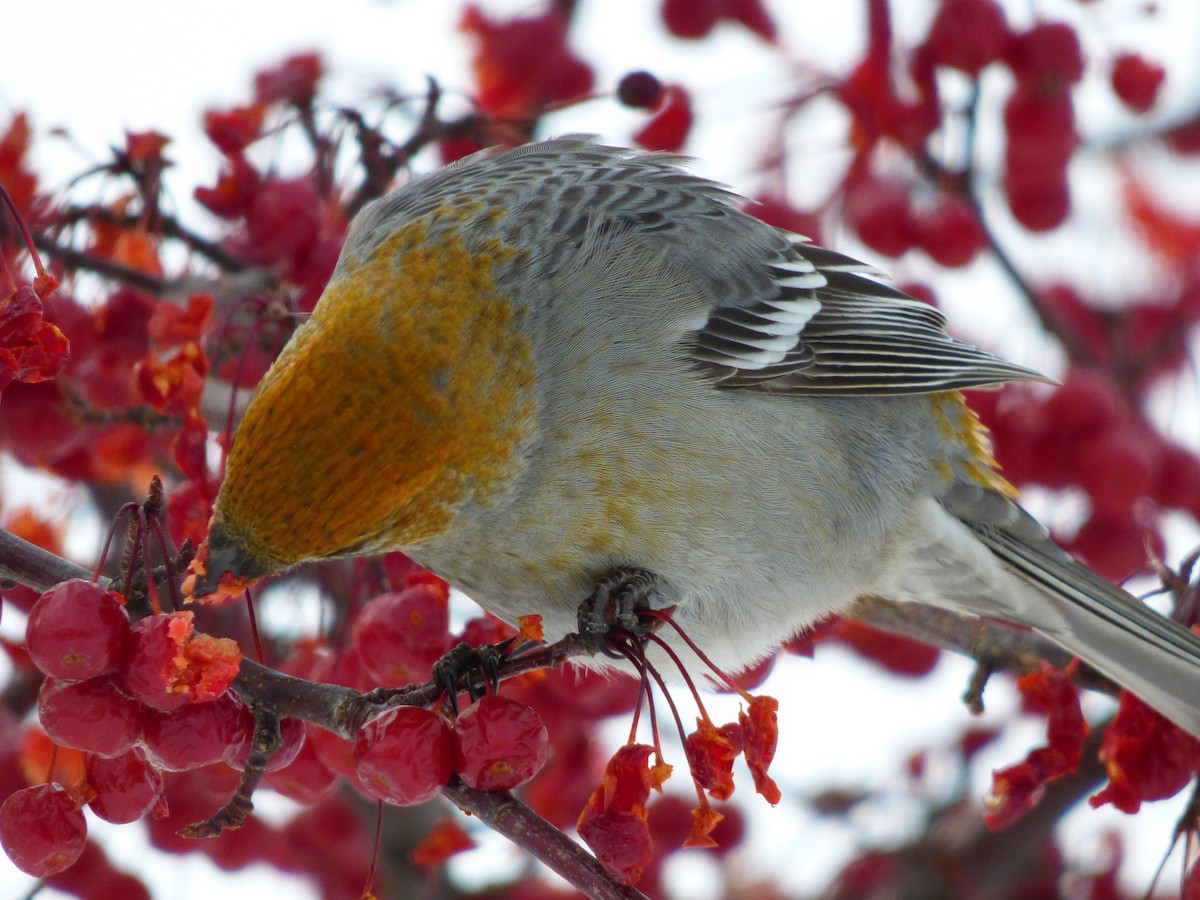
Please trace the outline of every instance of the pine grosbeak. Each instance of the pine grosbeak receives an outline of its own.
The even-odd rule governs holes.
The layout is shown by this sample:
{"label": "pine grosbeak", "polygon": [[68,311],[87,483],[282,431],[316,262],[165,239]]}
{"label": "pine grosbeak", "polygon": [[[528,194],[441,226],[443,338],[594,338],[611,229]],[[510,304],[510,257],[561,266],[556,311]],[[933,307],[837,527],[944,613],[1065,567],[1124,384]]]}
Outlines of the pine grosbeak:
{"label": "pine grosbeak", "polygon": [[262,381],[236,433],[210,531],[207,566],[195,592],[212,591],[223,572],[250,579],[310,560],[401,550],[507,620],[537,612],[550,638],[577,629],[577,608],[598,584],[631,583],[653,607],[670,606],[689,635],[723,668],[743,667],[819,618],[872,593],[1028,624],[1131,690],[1185,729],[1200,735],[1200,640],[1069,558],[1013,500],[1014,491],[995,470],[986,433],[958,391],[1041,376],[947,336],[940,312],[878,281],[872,268],[753,219],[727,189],[681,170],[678,158],[609,147],[572,137],[474,157],[412,182],[367,207],[355,220],[324,296]]}

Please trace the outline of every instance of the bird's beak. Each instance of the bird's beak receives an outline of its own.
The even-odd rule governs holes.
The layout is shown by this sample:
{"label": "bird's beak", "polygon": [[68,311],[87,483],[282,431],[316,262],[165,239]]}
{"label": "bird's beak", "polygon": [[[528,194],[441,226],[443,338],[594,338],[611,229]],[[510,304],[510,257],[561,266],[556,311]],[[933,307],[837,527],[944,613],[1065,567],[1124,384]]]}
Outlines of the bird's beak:
{"label": "bird's beak", "polygon": [[191,566],[183,587],[185,595],[191,599],[198,599],[214,595],[238,595],[253,582],[273,571],[273,567],[256,558],[231,536],[220,519],[214,518],[207,537]]}

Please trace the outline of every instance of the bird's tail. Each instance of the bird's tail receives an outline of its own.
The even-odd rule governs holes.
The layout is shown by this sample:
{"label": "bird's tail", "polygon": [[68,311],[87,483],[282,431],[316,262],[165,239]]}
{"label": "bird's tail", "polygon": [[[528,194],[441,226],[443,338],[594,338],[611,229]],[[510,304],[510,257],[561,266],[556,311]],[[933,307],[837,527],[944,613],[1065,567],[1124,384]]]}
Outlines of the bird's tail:
{"label": "bird's tail", "polygon": [[[1024,527],[1014,530],[992,525],[965,523],[1006,568],[1035,589],[1042,604],[1020,603],[1020,615],[1013,618],[1039,631],[1133,693],[1187,732],[1200,737],[1200,637],[1154,610],[1073,559],[1040,533],[1031,540]],[[1004,609],[989,612],[1004,617]]]}

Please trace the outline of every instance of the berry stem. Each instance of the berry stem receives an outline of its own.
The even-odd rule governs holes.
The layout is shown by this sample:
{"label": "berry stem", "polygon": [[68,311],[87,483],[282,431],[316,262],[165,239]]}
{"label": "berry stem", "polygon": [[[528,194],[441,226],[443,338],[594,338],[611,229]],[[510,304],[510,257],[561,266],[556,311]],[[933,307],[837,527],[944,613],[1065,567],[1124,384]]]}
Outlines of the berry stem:
{"label": "berry stem", "polygon": [[669,656],[678,669],[695,701],[700,715],[705,722],[711,721],[698,690],[694,682],[679,656],[673,650],[668,644],[656,635],[651,634],[647,636],[652,641]]}
{"label": "berry stem", "polygon": [[33,262],[37,276],[44,278],[46,273],[29,228],[8,191],[0,184],[0,197],[9,210],[20,233]]}
{"label": "berry stem", "polygon": [[748,702],[752,699],[751,695],[733,681],[731,677],[713,663],[709,658],[691,639],[673,617],[668,617],[663,620],[675,630],[686,644],[709,669],[727,686]]}
{"label": "berry stem", "polygon": [[138,505],[133,502],[127,502],[118,509],[111,523],[97,563],[91,573],[90,580],[98,583],[115,535],[115,531],[123,515],[137,509]]}

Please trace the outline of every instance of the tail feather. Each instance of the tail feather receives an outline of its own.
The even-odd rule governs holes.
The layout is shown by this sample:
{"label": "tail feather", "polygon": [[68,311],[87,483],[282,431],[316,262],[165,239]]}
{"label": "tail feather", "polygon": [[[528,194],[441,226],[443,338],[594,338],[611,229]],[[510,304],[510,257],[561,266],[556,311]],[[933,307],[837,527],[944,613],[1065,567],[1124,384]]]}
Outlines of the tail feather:
{"label": "tail feather", "polygon": [[1187,732],[1200,737],[1200,637],[1160,614],[1068,556],[1046,538],[1034,542],[993,524],[966,523],[1006,567],[1036,589],[1049,606],[1045,615],[1027,623],[1129,690]]}

